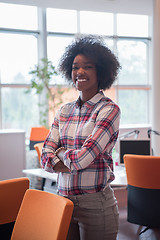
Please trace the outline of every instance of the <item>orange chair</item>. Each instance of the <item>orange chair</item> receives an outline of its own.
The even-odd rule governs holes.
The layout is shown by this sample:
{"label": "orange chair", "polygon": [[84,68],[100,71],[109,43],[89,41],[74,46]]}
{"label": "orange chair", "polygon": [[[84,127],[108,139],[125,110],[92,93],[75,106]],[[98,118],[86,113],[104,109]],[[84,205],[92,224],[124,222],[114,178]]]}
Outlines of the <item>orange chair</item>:
{"label": "orange chair", "polygon": [[30,240],[65,240],[67,236],[69,226],[73,210],[73,202],[66,198],[58,195],[46,192],[40,190],[28,189],[25,195],[20,209],[15,223],[12,235],[11,240],[23,240],[21,239]]}
{"label": "orange chair", "polygon": [[34,144],[41,142],[45,142],[44,141],[46,138],[49,132],[49,129],[48,129],[44,127],[33,127],[31,128],[30,137],[30,150],[34,150]]}
{"label": "orange chair", "polygon": [[[125,154],[124,157],[124,161],[126,169],[127,178],[128,184],[128,213],[127,220],[132,223],[142,226],[146,226],[146,229],[140,233],[139,231],[138,235],[142,233],[146,230],[150,228],[160,228],[160,157],[129,154]],[[142,228],[140,226],[139,230]]]}
{"label": "orange chair", "polygon": [[[37,153],[40,166],[41,166],[41,155],[44,142],[42,142],[34,144],[34,147]],[[45,189],[44,188],[45,183],[46,179],[44,178],[43,177],[42,182],[41,190]]]}
{"label": "orange chair", "polygon": [[0,239],[6,239],[4,240],[10,239],[12,231],[18,212],[24,195],[26,190],[29,188],[29,179],[27,178],[15,178],[17,179],[12,179],[0,181]]}
{"label": "orange chair", "polygon": [[44,142],[42,142],[34,144],[34,147],[37,153],[39,162],[41,166],[41,155]]}

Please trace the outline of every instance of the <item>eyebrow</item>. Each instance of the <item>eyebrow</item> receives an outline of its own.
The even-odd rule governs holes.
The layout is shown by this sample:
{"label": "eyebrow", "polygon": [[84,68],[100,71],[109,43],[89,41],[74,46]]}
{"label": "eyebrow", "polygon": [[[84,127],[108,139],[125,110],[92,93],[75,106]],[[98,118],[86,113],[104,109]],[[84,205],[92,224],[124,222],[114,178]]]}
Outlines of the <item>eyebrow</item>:
{"label": "eyebrow", "polygon": [[[95,63],[89,62],[85,62],[82,64],[93,64]],[[72,66],[73,65],[80,64],[77,62],[73,62]]]}

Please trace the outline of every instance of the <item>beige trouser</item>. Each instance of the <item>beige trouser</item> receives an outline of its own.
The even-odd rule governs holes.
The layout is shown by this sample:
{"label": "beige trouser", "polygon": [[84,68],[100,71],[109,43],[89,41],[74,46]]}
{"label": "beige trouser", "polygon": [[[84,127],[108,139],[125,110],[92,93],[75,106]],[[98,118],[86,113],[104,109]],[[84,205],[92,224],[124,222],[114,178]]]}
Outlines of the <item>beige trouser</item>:
{"label": "beige trouser", "polygon": [[106,190],[92,194],[88,194],[66,197],[73,201],[74,205],[73,217],[72,218],[68,234],[67,240],[116,240],[118,229],[119,214],[118,209],[117,202],[114,196],[113,190],[109,187],[107,187]]}

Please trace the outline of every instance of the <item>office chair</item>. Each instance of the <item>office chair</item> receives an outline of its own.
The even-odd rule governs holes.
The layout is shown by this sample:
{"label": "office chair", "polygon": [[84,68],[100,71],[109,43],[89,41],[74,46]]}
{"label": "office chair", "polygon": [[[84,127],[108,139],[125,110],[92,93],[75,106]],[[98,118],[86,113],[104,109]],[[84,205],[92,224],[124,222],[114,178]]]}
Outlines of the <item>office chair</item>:
{"label": "office chair", "polygon": [[[127,218],[128,222],[136,224],[140,226],[138,230],[137,235],[139,235],[150,228],[160,228],[160,157],[152,156],[128,154],[124,154],[124,161],[126,169],[127,178],[128,186],[128,212]],[[142,231],[142,225],[146,227],[144,231]]]}
{"label": "office chair", "polygon": [[25,195],[15,223],[12,235],[11,240],[23,240],[21,239],[30,240],[65,240],[67,236],[69,226],[73,210],[73,203],[68,199],[64,197],[54,194],[46,192],[40,190],[28,189]]}
{"label": "office chair", "polygon": [[[34,144],[34,147],[37,153],[40,167],[41,167],[41,155],[44,142],[41,142]],[[41,190],[45,189],[44,188],[45,183],[46,179],[44,178],[43,177],[42,182]]]}
{"label": "office chair", "polygon": [[16,179],[12,179],[0,181],[0,239],[10,240],[8,239],[10,239],[14,224],[25,192],[29,187],[29,179],[27,178],[14,178]]}
{"label": "office chair", "polygon": [[37,153],[38,157],[38,159],[41,167],[41,155],[44,142],[42,142],[34,144],[34,147]]}
{"label": "office chair", "polygon": [[30,137],[30,150],[34,150],[34,144],[42,142],[44,142],[44,141],[46,138],[49,132],[49,129],[46,128],[42,126],[43,127],[33,127],[31,128]]}

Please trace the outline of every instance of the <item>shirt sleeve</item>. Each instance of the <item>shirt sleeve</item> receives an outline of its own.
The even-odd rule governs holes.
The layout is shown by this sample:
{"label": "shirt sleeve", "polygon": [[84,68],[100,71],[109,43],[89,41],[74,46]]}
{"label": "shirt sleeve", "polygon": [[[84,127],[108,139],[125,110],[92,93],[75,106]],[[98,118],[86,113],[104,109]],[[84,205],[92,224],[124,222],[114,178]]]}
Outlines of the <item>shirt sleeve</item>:
{"label": "shirt sleeve", "polygon": [[110,151],[113,147],[117,139],[119,131],[120,111],[119,107],[115,104],[108,104],[110,105],[104,107],[100,110],[98,115],[96,119],[95,126],[90,136],[88,136],[81,149],[77,150],[71,149],[72,150],[67,150],[64,155],[64,163],[71,171],[83,169],[87,168],[97,157],[97,156],[101,154],[105,151]]}
{"label": "shirt sleeve", "polygon": [[53,170],[54,166],[61,160],[55,155],[55,150],[60,147],[60,143],[59,128],[59,110],[58,113],[56,115],[53,123],[49,134],[44,142],[43,148],[42,151],[41,160],[41,164],[42,168],[43,168],[47,171],[52,173],[55,171]]}

